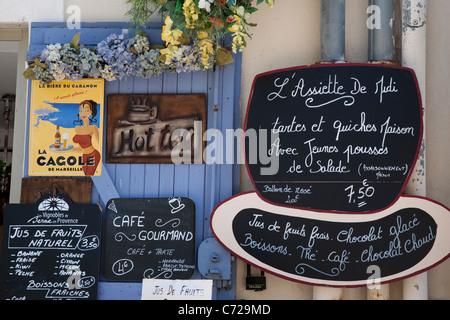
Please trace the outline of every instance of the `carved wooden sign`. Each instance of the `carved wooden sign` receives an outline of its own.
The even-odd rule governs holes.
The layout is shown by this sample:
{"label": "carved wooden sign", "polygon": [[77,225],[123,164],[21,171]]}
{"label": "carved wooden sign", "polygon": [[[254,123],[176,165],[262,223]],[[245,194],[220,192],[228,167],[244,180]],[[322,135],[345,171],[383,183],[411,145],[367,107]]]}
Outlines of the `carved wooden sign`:
{"label": "carved wooden sign", "polygon": [[137,95],[120,94],[116,95],[108,95],[107,140],[107,146],[106,163],[185,163],[189,164],[196,163],[202,163],[204,144],[202,140],[203,134],[206,130],[206,94],[166,95]]}

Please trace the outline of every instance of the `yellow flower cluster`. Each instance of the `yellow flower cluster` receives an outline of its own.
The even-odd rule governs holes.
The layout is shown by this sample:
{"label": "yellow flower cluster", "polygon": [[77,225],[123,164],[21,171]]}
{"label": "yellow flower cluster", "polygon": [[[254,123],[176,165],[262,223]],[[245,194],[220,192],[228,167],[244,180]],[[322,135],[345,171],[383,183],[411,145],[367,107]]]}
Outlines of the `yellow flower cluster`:
{"label": "yellow flower cluster", "polygon": [[210,62],[210,56],[215,53],[214,52],[214,47],[213,43],[211,39],[209,39],[208,33],[204,31],[198,31],[197,34],[200,40],[199,44],[200,50],[202,54],[202,58],[201,59],[204,66],[208,69],[211,67]]}
{"label": "yellow flower cluster", "polygon": [[183,12],[185,17],[186,27],[186,28],[190,29],[194,29],[195,28],[195,24],[199,17],[195,4],[193,0],[185,0],[182,9],[183,7]]}
{"label": "yellow flower cluster", "polygon": [[245,15],[244,7],[231,7],[232,11],[236,14],[233,15],[234,23],[229,29],[229,31],[233,32],[233,40],[232,49],[234,53],[242,52],[245,46],[246,46],[246,42],[244,38],[247,33],[243,19]]}
{"label": "yellow flower cluster", "polygon": [[174,57],[174,53],[179,49],[178,45],[182,44],[178,39],[182,36],[183,32],[177,29],[172,30],[173,22],[168,15],[165,20],[165,24],[162,29],[162,35],[161,33],[162,40],[166,41],[167,48],[160,50],[161,54],[165,57],[165,64],[170,64]]}
{"label": "yellow flower cluster", "polygon": [[182,31],[177,29],[173,30],[172,29],[173,22],[170,17],[171,16],[167,16],[165,20],[165,24],[162,29],[162,35],[161,33],[162,40],[166,41],[166,45],[172,44],[173,45],[178,45],[181,43],[177,40],[182,36]]}

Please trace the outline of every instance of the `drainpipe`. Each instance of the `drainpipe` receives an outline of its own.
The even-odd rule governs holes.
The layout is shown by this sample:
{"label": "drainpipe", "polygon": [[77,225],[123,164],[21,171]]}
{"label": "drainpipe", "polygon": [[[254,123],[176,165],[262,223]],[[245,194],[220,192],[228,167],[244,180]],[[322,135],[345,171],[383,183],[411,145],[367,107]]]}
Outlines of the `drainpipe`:
{"label": "drainpipe", "polygon": [[[321,63],[338,62],[345,62],[345,0],[321,0]],[[336,288],[315,286],[313,289],[313,300],[343,300],[343,288]]]}
{"label": "drainpipe", "polygon": [[[402,0],[402,14],[403,18],[402,29],[402,66],[414,69],[416,74],[421,91],[423,110],[424,108],[424,124],[425,124],[426,84],[426,26],[427,12],[426,10],[427,0]],[[410,181],[405,190],[405,194],[426,197],[426,185],[425,138],[425,125],[424,126],[424,134],[421,151],[416,165],[412,173]],[[427,273],[423,273],[403,281],[403,300],[428,300],[428,294]]]}
{"label": "drainpipe", "polygon": [[[369,0],[367,12],[369,18],[367,22],[367,26],[369,30],[369,61],[372,63],[387,64],[394,64],[395,49],[394,30],[394,0]],[[385,285],[381,285],[376,288],[368,288],[367,293],[367,300],[389,300],[389,284]]]}
{"label": "drainpipe", "polygon": [[369,61],[375,63],[393,64],[395,51],[394,38],[394,0],[368,0],[369,4],[367,12],[370,16],[367,25],[369,32]]}
{"label": "drainpipe", "polygon": [[345,60],[345,0],[321,0],[321,62],[341,62]]}

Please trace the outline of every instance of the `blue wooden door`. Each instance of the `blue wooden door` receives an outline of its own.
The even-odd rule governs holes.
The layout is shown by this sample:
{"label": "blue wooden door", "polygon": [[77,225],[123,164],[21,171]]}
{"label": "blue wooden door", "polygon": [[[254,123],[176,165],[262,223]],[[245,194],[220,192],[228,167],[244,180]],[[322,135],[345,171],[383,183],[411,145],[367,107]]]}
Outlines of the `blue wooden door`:
{"label": "blue wooden door", "polygon": [[[104,208],[109,199],[115,197],[128,198],[151,197],[190,197],[196,204],[196,243],[197,249],[202,242],[212,236],[209,225],[209,217],[215,205],[238,192],[239,166],[235,159],[232,163],[180,165],[168,164],[115,164],[103,163],[102,177],[93,177],[92,203],[98,203]],[[207,94],[207,129],[216,129],[225,136],[226,129],[237,129],[240,124],[240,109],[239,105],[241,69],[241,57],[237,55],[233,64],[218,68],[214,71],[185,73],[165,73],[161,76],[148,79],[130,77],[110,82],[105,81],[105,102],[108,94],[178,94],[201,93]],[[29,58],[40,54],[45,45],[56,43],[68,43],[76,33],[81,32],[80,43],[94,46],[113,33],[120,34],[129,28],[129,24],[119,23],[105,23],[83,24],[81,29],[68,29],[64,24],[46,23],[33,23],[31,27]],[[116,283],[101,281],[99,285],[99,299],[140,299],[141,284],[129,283]],[[234,297],[234,283],[230,290],[230,283],[226,286],[216,284],[215,299],[230,298]],[[161,26],[152,26],[145,30],[152,44],[161,43]],[[196,270],[193,278],[200,279],[202,275]],[[28,160],[25,160],[25,177],[27,177]],[[215,143],[212,139],[206,144]],[[24,159],[29,159],[27,153]],[[104,122],[106,128],[106,117]]]}

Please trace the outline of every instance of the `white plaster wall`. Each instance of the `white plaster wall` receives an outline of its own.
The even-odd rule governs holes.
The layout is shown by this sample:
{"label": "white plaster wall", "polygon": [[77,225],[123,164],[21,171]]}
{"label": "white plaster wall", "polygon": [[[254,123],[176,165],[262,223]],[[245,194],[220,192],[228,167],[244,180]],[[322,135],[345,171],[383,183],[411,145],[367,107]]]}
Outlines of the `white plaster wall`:
{"label": "white plaster wall", "polygon": [[8,22],[12,23],[23,22],[36,22],[40,21],[51,22],[56,22],[63,21],[64,17],[64,0],[0,0],[0,22]]}
{"label": "white plaster wall", "polygon": [[[84,22],[117,22],[128,21],[128,17],[125,16],[125,13],[129,10],[129,6],[126,2],[126,0],[94,0],[96,1],[88,0],[65,0],[65,15],[66,19],[72,13],[70,10],[70,6],[74,5],[79,7],[80,9],[81,20]],[[69,12],[66,11],[69,9]]]}
{"label": "white plaster wall", "polygon": [[[450,160],[450,78],[450,44],[448,40],[450,29],[450,21],[448,17],[450,10],[450,1],[444,0],[429,0],[428,5],[427,48],[427,116],[426,120],[427,132],[427,196],[445,205],[450,208],[450,172],[449,168]],[[450,262],[448,260],[428,273],[429,284],[429,298],[434,299],[450,299]]]}

